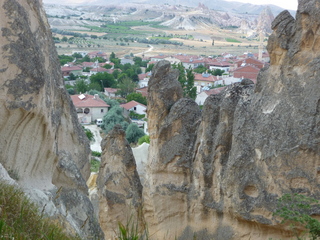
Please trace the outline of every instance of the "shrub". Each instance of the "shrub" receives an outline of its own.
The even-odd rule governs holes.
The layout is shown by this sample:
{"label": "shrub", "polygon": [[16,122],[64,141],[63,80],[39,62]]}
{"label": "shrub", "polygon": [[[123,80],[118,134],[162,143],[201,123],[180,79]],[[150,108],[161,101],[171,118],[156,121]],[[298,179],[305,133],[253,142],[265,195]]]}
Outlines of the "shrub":
{"label": "shrub", "polygon": [[98,172],[100,167],[101,162],[95,159],[91,159],[90,164],[90,171],[93,172]]}
{"label": "shrub", "polygon": [[139,137],[138,144],[140,145],[144,143],[145,142],[149,144],[150,143],[150,139],[149,135],[146,135],[142,136],[140,139]]}
{"label": "shrub", "polygon": [[138,125],[134,123],[130,123],[127,128],[126,131],[126,139],[127,139],[129,143],[134,143],[138,142],[138,139],[145,135],[144,131],[138,127]]}
{"label": "shrub", "polygon": [[299,194],[285,194],[279,199],[278,199],[276,212],[275,210],[274,215],[278,216],[284,219],[280,222],[283,224],[286,223],[290,223],[292,229],[294,234],[296,235],[297,239],[301,239],[299,235],[302,235],[301,230],[304,229],[306,230],[306,233],[310,235],[310,239],[315,240],[320,236],[320,223],[317,219],[310,217],[312,208],[320,208],[318,200]]}
{"label": "shrub", "polygon": [[88,137],[89,141],[93,141],[94,139],[94,135],[91,131],[91,130],[84,127],[83,128],[84,130],[87,137]]}
{"label": "shrub", "polygon": [[52,240],[59,239],[67,240],[76,239],[80,240],[80,237],[71,236],[63,232],[63,228],[54,223],[54,221],[44,216],[43,212],[39,212],[37,205],[31,202],[25,195],[22,190],[15,186],[0,181],[0,239],[12,239],[27,240],[31,239],[33,240],[48,239]]}
{"label": "shrub", "polygon": [[92,156],[99,157],[101,157],[101,152],[95,151],[93,151],[91,152]]}

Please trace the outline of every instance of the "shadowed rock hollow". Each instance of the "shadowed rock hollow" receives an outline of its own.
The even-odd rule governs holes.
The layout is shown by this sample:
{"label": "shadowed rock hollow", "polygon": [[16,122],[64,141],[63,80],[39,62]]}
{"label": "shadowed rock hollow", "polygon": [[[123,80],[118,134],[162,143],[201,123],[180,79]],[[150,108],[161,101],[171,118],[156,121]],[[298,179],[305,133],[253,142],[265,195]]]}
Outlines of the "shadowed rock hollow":
{"label": "shadowed rock hollow", "polygon": [[271,66],[261,70],[256,87],[250,84],[236,84],[227,88],[225,92],[218,95],[211,95],[205,102],[201,117],[197,106],[190,100],[182,98],[182,93],[176,80],[178,73],[170,69],[170,63],[164,61],[157,63],[149,83],[148,115],[150,138],[147,179],[143,190],[146,222],[150,223],[149,232],[154,233],[155,239],[190,239],[194,236],[200,239],[286,239],[292,237],[291,233],[277,222],[272,215],[275,205],[276,199],[286,193],[304,193],[319,199],[320,164],[319,105],[320,100],[319,77],[319,53],[320,41],[319,32],[320,20],[317,16],[320,11],[319,1],[300,0],[297,14],[295,19],[286,10],[274,19],[272,26],[274,32],[269,39],[268,48],[271,58]]}
{"label": "shadowed rock hollow", "polygon": [[76,113],[69,96],[65,90],[58,59],[51,33],[44,11],[38,0],[0,0],[0,27],[1,31],[0,46],[1,63],[0,68],[0,137],[0,162],[8,172],[14,172],[19,179],[18,183],[25,188],[32,198],[45,206],[45,210],[51,215],[60,219],[66,228],[81,235],[87,239],[102,237],[102,232],[96,220],[93,216],[93,207],[88,198],[88,189],[86,185],[86,181],[90,173],[88,158],[90,153],[88,141],[77,119]]}

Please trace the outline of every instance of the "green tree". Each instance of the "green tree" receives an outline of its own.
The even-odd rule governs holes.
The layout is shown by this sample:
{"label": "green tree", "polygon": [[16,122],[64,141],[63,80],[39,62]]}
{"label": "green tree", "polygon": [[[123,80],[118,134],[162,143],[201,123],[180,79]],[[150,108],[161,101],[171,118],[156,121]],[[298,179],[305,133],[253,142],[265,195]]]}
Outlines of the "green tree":
{"label": "green tree", "polygon": [[87,92],[89,90],[88,85],[85,81],[86,80],[81,79],[79,80],[77,80],[75,84],[75,89],[78,94]]}
{"label": "green tree", "polygon": [[127,139],[129,143],[134,143],[138,142],[139,138],[143,137],[145,134],[143,130],[139,128],[137,124],[133,123],[130,123],[127,128],[126,131],[126,139]]}
{"label": "green tree", "polygon": [[119,89],[116,94],[121,96],[122,97],[126,98],[127,95],[134,92],[136,87],[137,87],[137,84],[133,82],[130,78],[126,77],[122,79],[121,82],[118,83],[118,87]]}
{"label": "green tree", "polygon": [[61,40],[61,41],[66,42],[68,41],[68,39],[65,35]]}
{"label": "green tree", "polygon": [[94,83],[98,84],[96,86],[100,85],[99,89],[95,88],[96,89],[100,91],[103,91],[103,88],[112,87],[116,86],[116,82],[112,74],[110,74],[106,72],[100,72],[91,76],[90,77],[90,83]]}
{"label": "green tree", "polygon": [[81,54],[79,53],[75,53],[71,55],[75,58],[83,58]]}
{"label": "green tree", "polygon": [[123,128],[125,131],[128,125],[129,125],[127,121],[125,121],[125,119],[123,115],[123,108],[122,108],[119,106],[114,106],[107,112],[103,118],[103,122],[101,126],[102,130],[103,128],[106,134],[117,124],[120,124]]}
{"label": "green tree", "polygon": [[72,56],[60,55],[58,56],[60,63],[61,67],[62,66],[68,63],[69,62],[73,61],[73,57]]}
{"label": "green tree", "polygon": [[103,67],[103,68],[110,69],[112,68],[112,65],[108,64],[105,64]]}
{"label": "green tree", "polygon": [[133,60],[135,64],[136,65],[140,67],[141,67],[142,63],[142,58],[141,57],[137,57],[137,56],[133,58]]}
{"label": "green tree", "polygon": [[148,64],[150,65],[146,68],[146,72],[148,72],[152,71],[152,70],[154,66],[154,64]]}
{"label": "green tree", "polygon": [[211,71],[212,75],[217,76],[222,76],[222,75],[225,71],[220,69],[216,69]]}
{"label": "green tree", "polygon": [[139,137],[138,144],[140,145],[144,143],[145,142],[149,144],[150,144],[150,139],[149,135],[146,135],[142,136],[140,139]]}
{"label": "green tree", "polygon": [[192,71],[195,71],[193,72],[199,73],[200,73],[200,74],[205,72],[209,70],[205,67],[206,66],[200,65]]}
{"label": "green tree", "polygon": [[111,60],[116,58],[116,56],[114,52],[113,51],[110,55],[109,60],[110,58],[110,62]]}
{"label": "green tree", "polygon": [[72,73],[70,73],[68,78],[70,79],[68,80],[76,80],[76,76]]}
{"label": "green tree", "polygon": [[294,234],[296,235],[297,239],[302,239],[301,236],[303,233],[300,229],[305,229],[307,233],[312,240],[316,240],[320,235],[320,223],[317,219],[310,217],[312,209],[318,208],[318,210],[320,206],[318,200],[299,194],[286,194],[277,200],[277,208],[273,215],[282,217],[282,224],[286,223],[290,223]]}
{"label": "green tree", "polygon": [[184,96],[189,97],[194,100],[195,100],[197,95],[196,91],[196,87],[194,85],[194,74],[192,70],[193,69],[189,69],[188,71],[187,69],[187,81],[184,90]]}
{"label": "green tree", "polygon": [[127,102],[129,102],[133,100],[142,104],[147,105],[147,98],[141,95],[143,94],[134,92],[129,94],[128,94],[126,98]]}

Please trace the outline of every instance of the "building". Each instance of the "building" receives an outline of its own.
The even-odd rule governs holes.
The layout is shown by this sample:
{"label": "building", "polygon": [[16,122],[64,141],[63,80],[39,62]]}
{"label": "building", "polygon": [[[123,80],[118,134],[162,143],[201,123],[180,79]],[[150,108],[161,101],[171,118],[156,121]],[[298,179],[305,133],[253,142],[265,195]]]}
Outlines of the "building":
{"label": "building", "polygon": [[255,83],[257,78],[257,77],[259,73],[260,69],[252,65],[248,65],[241,67],[234,70],[233,71],[233,77],[236,78],[242,78],[240,79],[247,78],[253,80]]}
{"label": "building", "polygon": [[119,105],[124,109],[124,114],[125,116],[129,116],[130,111],[132,111],[136,113],[141,115],[146,114],[146,112],[147,106],[144,105],[140,103],[133,100],[127,103]]}
{"label": "building", "polygon": [[77,66],[72,66],[69,65],[61,67],[62,76],[64,77],[68,77],[71,73],[75,75],[75,76],[79,76],[82,75],[82,68]]}
{"label": "building", "polygon": [[224,91],[225,87],[219,87],[221,88],[216,88],[204,91],[203,91],[197,95],[195,102],[199,105],[203,105],[208,96],[209,96],[213,94],[219,94],[223,89]]}
{"label": "building", "polygon": [[88,55],[90,59],[98,57],[100,57],[106,60],[108,59],[107,54],[100,51],[92,51],[94,52],[90,52],[86,55]]}
{"label": "building", "polygon": [[200,74],[196,73],[194,75],[194,85],[195,85],[197,89],[197,93],[200,93],[202,88],[205,87],[210,87],[214,86],[214,82],[218,80],[218,77],[212,75],[208,73],[204,73]]}
{"label": "building", "polygon": [[100,118],[104,118],[103,117],[108,111],[109,105],[105,103],[102,99],[99,98],[98,94],[92,95],[85,94],[82,94],[78,95],[71,95],[71,98],[77,112],[79,122],[83,124],[89,124]]}
{"label": "building", "polygon": [[104,88],[104,93],[107,97],[112,98],[116,97],[116,92],[119,90],[115,88]]}

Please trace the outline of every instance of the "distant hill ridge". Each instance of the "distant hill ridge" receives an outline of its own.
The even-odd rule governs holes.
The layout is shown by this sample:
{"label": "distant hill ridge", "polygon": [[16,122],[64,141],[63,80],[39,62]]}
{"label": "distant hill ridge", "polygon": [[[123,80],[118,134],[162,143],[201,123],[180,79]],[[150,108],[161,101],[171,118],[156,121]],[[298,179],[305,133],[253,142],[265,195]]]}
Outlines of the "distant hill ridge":
{"label": "distant hill ridge", "polygon": [[[189,0],[128,0],[113,0],[111,4],[109,0],[89,0],[85,1],[63,0],[42,0],[46,4],[58,4],[69,5],[67,4],[76,5],[114,5],[137,4],[152,4],[159,5],[163,4],[176,5],[182,5],[186,6],[195,7],[200,3],[205,5],[209,8],[215,10],[229,12],[243,14],[243,13],[254,14],[259,14],[267,6],[269,6],[271,10],[274,15],[278,15],[281,11],[285,10],[282,8],[271,4],[263,5],[258,5],[246,3],[236,2],[230,2],[222,0],[203,0],[200,2]],[[294,16],[296,11],[288,11]]]}

